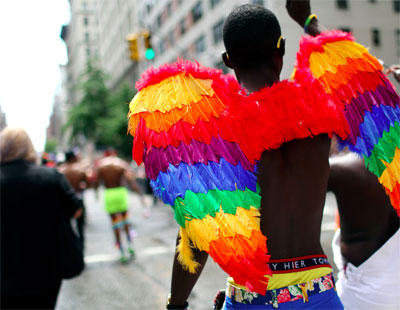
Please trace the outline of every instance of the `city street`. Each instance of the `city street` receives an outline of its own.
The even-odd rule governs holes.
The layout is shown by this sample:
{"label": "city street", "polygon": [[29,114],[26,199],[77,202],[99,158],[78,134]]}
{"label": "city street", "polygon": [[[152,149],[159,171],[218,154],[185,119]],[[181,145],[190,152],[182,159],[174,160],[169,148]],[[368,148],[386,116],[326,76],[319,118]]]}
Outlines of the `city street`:
{"label": "city street", "polygon": [[[86,236],[86,250],[85,255],[86,269],[80,276],[74,279],[63,281],[56,310],[77,309],[137,309],[150,310],[165,309],[166,300],[170,287],[170,281],[175,242],[178,227],[173,218],[173,213],[171,208],[164,206],[161,202],[151,210],[151,216],[146,218],[138,196],[131,193],[129,198],[130,202],[130,219],[133,224],[135,237],[134,246],[136,253],[136,259],[126,264],[120,264],[118,251],[114,246],[114,238],[108,216],[103,210],[102,193],[100,192],[100,199],[96,200],[95,193],[91,189],[85,193],[85,200],[88,213]],[[191,310],[212,309],[212,303],[217,291],[225,287],[226,275],[210,258],[189,300]],[[322,228],[322,240],[323,246],[331,262],[330,242],[333,236],[334,228],[335,198],[328,193],[324,216],[324,220]],[[147,197],[146,204],[151,205],[151,198]]]}

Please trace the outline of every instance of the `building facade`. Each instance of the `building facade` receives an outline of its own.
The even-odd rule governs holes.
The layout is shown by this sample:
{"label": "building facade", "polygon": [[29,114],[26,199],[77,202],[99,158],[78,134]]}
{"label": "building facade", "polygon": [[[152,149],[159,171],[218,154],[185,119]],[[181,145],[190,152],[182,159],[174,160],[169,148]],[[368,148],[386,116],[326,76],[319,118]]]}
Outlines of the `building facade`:
{"label": "building facade", "polygon": [[[274,12],[281,23],[282,33],[286,38],[286,48],[285,63],[282,73],[282,79],[290,76],[295,60],[295,54],[298,49],[298,43],[303,31],[287,14],[285,6],[286,0],[255,0],[251,1],[235,0],[149,0],[140,2],[139,15],[140,24],[152,30],[153,47],[155,47],[155,66],[168,62],[173,62],[179,57],[198,60],[202,64],[228,70],[222,63],[220,55],[224,49],[222,39],[222,31],[224,19],[234,7],[246,3],[253,3],[262,5]],[[371,52],[388,65],[400,62],[400,0],[312,0],[312,12],[317,14],[322,24],[328,29],[342,29],[353,33],[357,41],[370,48]]]}
{"label": "building facade", "polygon": [[66,44],[68,56],[68,61],[66,68],[67,79],[63,86],[67,88],[68,98],[68,102],[72,103],[76,102],[80,99],[79,94],[75,89],[81,75],[86,68],[87,63],[91,60],[98,61],[99,57],[98,21],[96,3],[97,5],[97,0],[70,0],[71,19],[69,24],[62,27],[61,33],[61,37]]}
{"label": "building facade", "polygon": [[[224,50],[222,35],[223,24],[226,17],[233,8],[245,3],[260,4],[274,12],[280,21],[283,35],[286,39],[286,52],[281,78],[287,78],[291,75],[300,38],[303,34],[303,29],[290,19],[286,11],[285,0],[114,0],[70,0],[71,10],[71,20],[69,25],[63,27],[61,35],[67,45],[68,55],[68,63],[66,67],[66,78],[63,86],[66,90],[66,102],[71,103],[79,101],[79,95],[74,88],[86,66],[87,60],[94,59],[109,76],[108,86],[116,90],[123,82],[133,87],[140,74],[149,67],[175,61],[178,57],[198,61],[204,65],[223,69],[225,73],[229,71],[222,62],[221,54]],[[400,62],[400,0],[312,0],[312,9],[326,29],[340,29],[352,32],[358,41],[364,45],[387,66]],[[148,30],[151,34],[151,42],[155,52],[155,58],[147,61],[144,56],[143,39],[139,36],[138,44],[139,60],[129,59],[129,46],[127,40],[128,35],[141,33]]]}

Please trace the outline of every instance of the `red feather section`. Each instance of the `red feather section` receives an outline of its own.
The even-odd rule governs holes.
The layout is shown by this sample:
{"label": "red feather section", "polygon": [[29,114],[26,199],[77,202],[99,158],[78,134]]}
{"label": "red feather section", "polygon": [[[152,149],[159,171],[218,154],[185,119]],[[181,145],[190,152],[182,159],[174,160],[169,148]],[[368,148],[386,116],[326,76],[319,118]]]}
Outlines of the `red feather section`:
{"label": "red feather section", "polygon": [[160,82],[165,79],[180,73],[192,74],[191,75],[196,78],[208,79],[217,80],[221,75],[222,71],[217,69],[205,67],[201,65],[197,62],[179,60],[172,64],[165,64],[157,68],[151,68],[145,71],[142,75],[140,80],[136,82],[136,87],[139,91],[144,88],[150,85],[156,84]]}
{"label": "red feather section", "polygon": [[[215,83],[216,92],[229,99],[222,100],[225,104],[228,100],[227,109],[221,113],[220,117],[211,117],[209,122],[198,120],[195,125],[180,120],[167,131],[157,132],[146,127],[142,118],[137,127],[135,136],[141,139],[134,139],[133,156],[139,165],[142,161],[144,145],[149,151],[153,146],[165,148],[169,145],[176,147],[182,142],[188,144],[193,140],[195,140],[209,144],[212,137],[219,136],[228,141],[238,143],[243,152],[251,163],[259,159],[263,150],[275,149],[285,142],[293,140],[306,138],[321,134],[336,134],[343,138],[347,136],[349,131],[348,124],[338,104],[323,92],[319,83],[308,74],[298,70],[296,78],[299,83],[284,81],[247,96],[240,91],[240,87],[237,82],[228,77],[224,85],[220,79]],[[221,91],[224,86],[225,92]]]}
{"label": "red feather section", "polygon": [[298,83],[283,81],[273,86],[254,93],[247,97],[245,106],[239,102],[232,104],[228,112],[232,117],[237,125],[242,124],[241,130],[237,132],[240,147],[248,158],[259,159],[263,150],[275,149],[285,142],[314,136],[321,134],[335,134],[345,138],[350,130],[342,112],[334,101],[322,91],[320,84],[314,79],[308,79],[306,73],[298,72]]}

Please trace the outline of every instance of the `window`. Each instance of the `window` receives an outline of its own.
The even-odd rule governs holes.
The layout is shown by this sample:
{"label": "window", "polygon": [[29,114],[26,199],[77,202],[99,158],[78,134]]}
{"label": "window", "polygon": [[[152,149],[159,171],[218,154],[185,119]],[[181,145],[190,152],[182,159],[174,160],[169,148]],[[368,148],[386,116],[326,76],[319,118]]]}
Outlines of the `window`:
{"label": "window", "polygon": [[395,37],[397,49],[397,55],[400,56],[400,29],[396,29],[395,32]]}
{"label": "window", "polygon": [[193,6],[192,13],[193,19],[193,23],[195,23],[199,20],[201,19],[203,13],[202,6],[202,1],[198,1],[194,7]]}
{"label": "window", "polygon": [[398,13],[400,12],[400,0],[393,0],[393,10]]}
{"label": "window", "polygon": [[264,1],[262,0],[253,0],[252,3],[255,4],[259,5],[264,6]]}
{"label": "window", "polygon": [[179,26],[180,30],[180,34],[183,35],[186,31],[187,30],[186,27],[186,19],[184,18],[180,21]]}
{"label": "window", "polygon": [[211,9],[212,8],[213,8],[221,1],[219,0],[210,0]]}
{"label": "window", "polygon": [[205,36],[203,35],[196,40],[195,45],[195,50],[196,54],[200,54],[204,52],[206,49],[206,47]]}
{"label": "window", "polygon": [[342,9],[348,9],[348,1],[346,0],[336,0],[336,4],[337,8]]}
{"label": "window", "polygon": [[85,26],[88,26],[89,23],[88,18],[89,17],[85,16],[83,21]]}
{"label": "window", "polygon": [[173,2],[169,1],[166,8],[167,8],[167,14],[168,16],[172,16],[172,3]]}
{"label": "window", "polygon": [[89,48],[86,48],[86,56],[89,57],[90,57],[91,52]]}
{"label": "window", "polygon": [[168,35],[168,39],[172,47],[174,45],[175,39],[175,33],[174,31],[170,31]]}
{"label": "window", "polygon": [[88,43],[89,41],[89,34],[87,31],[85,34],[85,42]]}
{"label": "window", "polygon": [[213,26],[213,34],[214,44],[216,44],[220,42],[222,40],[223,36],[223,25],[224,21],[225,20],[221,19]]}
{"label": "window", "polygon": [[161,39],[159,43],[159,53],[160,55],[164,53],[165,49],[165,40],[163,39]]}
{"label": "window", "polygon": [[381,44],[380,36],[380,32],[379,29],[373,28],[371,31],[372,41],[373,45],[377,47],[379,47]]}
{"label": "window", "polygon": [[161,27],[162,23],[162,18],[161,14],[157,16],[157,21],[156,26],[157,24],[157,29],[159,29]]}
{"label": "window", "polygon": [[340,27],[339,29],[345,32],[350,33],[352,32],[350,31],[352,31],[350,27]]}

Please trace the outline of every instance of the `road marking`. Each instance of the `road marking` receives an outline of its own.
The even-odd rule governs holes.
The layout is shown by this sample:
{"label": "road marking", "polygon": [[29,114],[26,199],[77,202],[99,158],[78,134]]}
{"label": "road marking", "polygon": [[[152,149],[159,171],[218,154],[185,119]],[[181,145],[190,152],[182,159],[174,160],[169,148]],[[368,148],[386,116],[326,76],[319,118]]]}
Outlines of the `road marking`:
{"label": "road marking", "polygon": [[[156,247],[152,247],[146,248],[143,250],[137,253],[139,257],[142,257],[151,256],[169,253],[174,253],[175,249],[174,248],[170,248],[163,246],[160,246]],[[99,254],[95,255],[85,256],[85,263],[88,264],[92,264],[96,263],[105,262],[115,261],[119,260],[119,257],[115,255],[109,254]]]}
{"label": "road marking", "polygon": [[99,254],[97,255],[85,256],[85,263],[88,264],[103,262],[105,262],[114,261],[118,259],[115,255],[105,254]]}
{"label": "road marking", "polygon": [[174,248],[170,248],[163,246],[158,246],[160,247],[155,247],[147,248],[140,252],[139,255],[140,256],[149,256],[175,252],[175,250]]}

